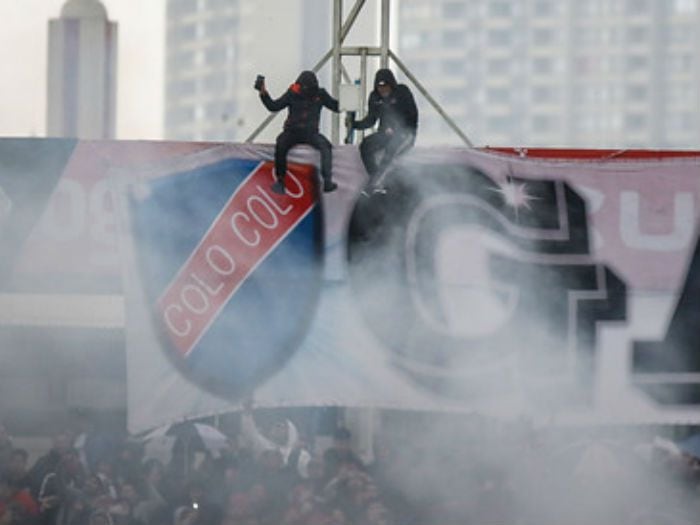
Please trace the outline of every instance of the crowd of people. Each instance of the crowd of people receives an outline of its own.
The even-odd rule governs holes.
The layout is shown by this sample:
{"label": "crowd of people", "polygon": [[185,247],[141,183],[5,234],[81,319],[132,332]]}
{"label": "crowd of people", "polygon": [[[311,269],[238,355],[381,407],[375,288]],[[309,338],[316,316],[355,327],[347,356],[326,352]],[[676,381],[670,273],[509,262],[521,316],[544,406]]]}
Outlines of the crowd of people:
{"label": "crowd of people", "polygon": [[319,455],[312,455],[291,420],[280,417],[260,430],[250,411],[241,416],[240,435],[232,437],[228,447],[213,454],[200,442],[177,439],[168,463],[144,456],[144,446],[140,441],[93,431],[59,431],[52,436],[50,450],[28,465],[28,452],[14,446],[7,429],[0,425],[0,525],[281,525],[340,525],[351,524],[384,525],[391,523],[388,508],[370,467],[364,464],[349,446],[351,433],[345,428],[337,428],[330,445]]}
{"label": "crowd of people", "polygon": [[[437,424],[417,441],[415,428],[395,441],[377,443],[370,463],[353,451],[351,430],[337,425],[324,447],[313,446],[314,436],[305,436],[283,410],[266,421],[252,410],[245,410],[238,418],[225,446],[213,451],[187,433],[177,434],[167,462],[148,455],[142,440],[92,427],[55,432],[50,449],[30,462],[28,452],[15,446],[8,430],[0,424],[0,525],[427,525],[435,522],[450,525],[557,523],[654,525],[696,523],[700,512],[700,458],[652,447],[643,461],[639,451],[597,445],[581,452],[569,436],[487,429],[483,423],[451,434]],[[571,443],[563,448],[553,446],[554,441]]]}

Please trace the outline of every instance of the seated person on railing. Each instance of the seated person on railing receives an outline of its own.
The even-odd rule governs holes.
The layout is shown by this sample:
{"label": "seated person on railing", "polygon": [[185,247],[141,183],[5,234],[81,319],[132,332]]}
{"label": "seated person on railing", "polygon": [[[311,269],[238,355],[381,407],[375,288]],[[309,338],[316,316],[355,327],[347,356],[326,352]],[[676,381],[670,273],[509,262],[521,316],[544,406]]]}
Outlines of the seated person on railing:
{"label": "seated person on railing", "polygon": [[377,178],[383,174],[396,156],[411,148],[415,142],[418,120],[418,110],[413,96],[409,87],[404,84],[398,84],[390,69],[381,69],[376,72],[374,83],[374,89],[368,97],[368,113],[362,120],[351,122],[352,128],[360,130],[371,128],[379,120],[379,126],[376,132],[365,137],[360,145],[360,151],[363,162],[370,179],[370,185],[375,184]]}

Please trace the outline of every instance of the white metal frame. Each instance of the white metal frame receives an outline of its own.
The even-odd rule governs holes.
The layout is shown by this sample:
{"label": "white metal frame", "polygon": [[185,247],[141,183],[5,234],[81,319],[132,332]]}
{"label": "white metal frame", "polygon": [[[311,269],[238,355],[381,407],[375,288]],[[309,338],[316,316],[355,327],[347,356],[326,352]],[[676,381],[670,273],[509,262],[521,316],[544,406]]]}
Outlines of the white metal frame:
{"label": "white metal frame", "polygon": [[[342,81],[353,83],[342,63],[343,57],[351,56],[360,57],[360,96],[362,103],[359,116],[362,116],[364,102],[367,98],[368,86],[367,70],[368,66],[367,61],[368,57],[379,57],[381,68],[387,68],[391,60],[421,94],[468,147],[473,147],[473,143],[469,139],[392,50],[390,48],[390,0],[381,0],[380,41],[379,46],[343,46],[344,41],[349,32],[366,3],[366,0],[356,0],[345,21],[342,20],[343,6],[343,0],[334,0],[333,15],[332,47],[316,64],[312,69],[316,73],[330,60],[332,69],[331,93],[334,98],[338,98]],[[334,144],[339,144],[340,136],[340,115],[335,113],[332,117],[331,140]],[[245,142],[253,142],[256,138],[274,118],[276,114],[272,113],[252,132]]]}

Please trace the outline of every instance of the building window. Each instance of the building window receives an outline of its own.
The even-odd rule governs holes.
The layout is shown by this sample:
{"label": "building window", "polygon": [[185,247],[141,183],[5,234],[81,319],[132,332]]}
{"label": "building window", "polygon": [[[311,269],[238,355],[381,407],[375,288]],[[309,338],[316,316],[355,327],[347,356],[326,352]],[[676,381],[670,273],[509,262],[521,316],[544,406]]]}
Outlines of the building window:
{"label": "building window", "polygon": [[465,103],[464,102],[466,98],[465,94],[465,90],[460,88],[451,88],[442,90],[442,100],[447,104]]}
{"label": "building window", "polygon": [[533,43],[536,45],[551,45],[554,40],[554,31],[550,29],[546,28],[541,28],[533,31],[532,36]]}
{"label": "building window", "polygon": [[670,41],[675,44],[684,44],[693,43],[695,34],[693,30],[690,26],[682,25],[677,25],[669,35]]}
{"label": "building window", "polygon": [[512,31],[505,29],[500,29],[498,30],[490,30],[488,33],[488,40],[489,44],[499,46],[509,45],[511,43],[511,39]]}
{"label": "building window", "polygon": [[487,92],[487,102],[494,104],[506,104],[510,102],[510,90],[507,88],[490,88]]}
{"label": "building window", "polygon": [[194,120],[194,108],[191,106],[184,106],[186,107],[181,107],[168,111],[167,116],[168,126],[176,126],[186,124],[191,124]]}
{"label": "building window", "polygon": [[627,114],[625,117],[625,129],[632,131],[637,130],[645,127],[646,123],[646,119],[645,115],[641,114]]}
{"label": "building window", "polygon": [[627,57],[626,64],[626,70],[629,72],[638,72],[646,69],[648,64],[646,56],[634,55],[631,56]]}
{"label": "building window", "polygon": [[491,1],[489,5],[489,15],[494,16],[507,17],[511,15],[511,3],[507,1],[502,1]]}
{"label": "building window", "polygon": [[464,36],[465,36],[463,31],[447,31],[443,33],[442,42],[444,46],[450,48],[464,46]]}
{"label": "building window", "polygon": [[216,93],[220,92],[226,89],[226,75],[223,73],[214,73],[205,77],[204,82],[204,87],[205,91],[209,92]]}
{"label": "building window", "polygon": [[222,9],[232,7],[236,5],[237,0],[206,0],[206,5],[208,9]]}
{"label": "building window", "polygon": [[205,56],[206,64],[209,65],[220,65],[226,62],[227,58],[227,52],[226,48],[220,47],[214,47],[206,50]]}
{"label": "building window", "polygon": [[650,8],[649,4],[649,0],[627,0],[625,5],[627,14],[632,15],[639,15],[644,14],[648,12]]}
{"label": "building window", "polygon": [[411,49],[416,49],[428,44],[428,39],[426,33],[419,32],[417,33],[407,33],[402,35],[400,41],[402,49],[410,50]]}
{"label": "building window", "polygon": [[197,0],[169,0],[167,4],[167,12],[168,16],[181,16],[191,14],[197,12]]}
{"label": "building window", "polygon": [[488,118],[487,124],[490,132],[502,133],[506,133],[510,130],[510,126],[511,122],[509,116],[493,116]]}
{"label": "building window", "polygon": [[466,6],[464,2],[450,2],[443,4],[442,9],[443,17],[452,20],[461,18],[466,15]]}
{"label": "building window", "polygon": [[670,99],[677,107],[681,106],[690,107],[694,104],[696,95],[697,95],[696,90],[692,83],[684,83],[680,84],[675,84],[669,88]]}
{"label": "building window", "polygon": [[488,61],[487,66],[488,73],[497,75],[506,74],[510,71],[510,61],[506,59],[492,59]]}
{"label": "building window", "polygon": [[696,12],[698,8],[698,4],[697,0],[673,0],[673,11],[676,13],[692,13]]}
{"label": "building window", "polygon": [[553,62],[551,58],[542,57],[538,57],[533,60],[532,64],[533,68],[533,72],[537,74],[547,74],[553,72]]}
{"label": "building window", "polygon": [[448,76],[458,76],[463,75],[466,71],[466,65],[465,60],[455,59],[453,60],[446,60],[442,62],[442,69],[444,74]]}
{"label": "building window", "polygon": [[669,57],[668,62],[668,71],[675,73],[690,73],[693,69],[694,63],[694,59],[692,55],[685,53]]}
{"label": "building window", "polygon": [[694,120],[694,114],[687,112],[673,112],[668,115],[667,120],[667,127],[669,132],[676,133],[693,132],[695,127]]}
{"label": "building window", "polygon": [[176,98],[180,98],[184,97],[193,96],[195,92],[195,84],[194,80],[183,80],[169,83],[168,88],[168,93],[169,97]]}
{"label": "building window", "polygon": [[550,86],[535,86],[532,90],[532,98],[533,102],[540,104],[553,103],[557,103],[559,100],[559,91],[554,88]]}
{"label": "building window", "polygon": [[626,96],[628,100],[638,102],[646,100],[648,91],[647,87],[644,85],[631,85],[626,87]]}
{"label": "building window", "polygon": [[176,42],[182,41],[193,40],[196,34],[195,24],[187,24],[181,25],[171,26],[168,32],[170,39]]}
{"label": "building window", "polygon": [[533,131],[541,133],[546,132],[550,132],[554,130],[555,126],[555,122],[553,117],[549,115],[534,115],[532,121],[532,127]]}
{"label": "building window", "polygon": [[236,28],[236,19],[224,17],[222,18],[216,18],[207,22],[205,28],[205,33],[207,37],[218,37],[232,34]]}
{"label": "building window", "polygon": [[182,52],[180,53],[176,53],[169,56],[167,61],[169,70],[173,72],[183,71],[187,69],[192,67],[194,63],[194,52]]}
{"label": "building window", "polygon": [[646,27],[635,26],[627,29],[627,43],[645,43],[648,39],[648,32]]}
{"label": "building window", "polygon": [[554,8],[552,0],[539,0],[534,3],[534,14],[540,17],[550,15],[554,13]]}

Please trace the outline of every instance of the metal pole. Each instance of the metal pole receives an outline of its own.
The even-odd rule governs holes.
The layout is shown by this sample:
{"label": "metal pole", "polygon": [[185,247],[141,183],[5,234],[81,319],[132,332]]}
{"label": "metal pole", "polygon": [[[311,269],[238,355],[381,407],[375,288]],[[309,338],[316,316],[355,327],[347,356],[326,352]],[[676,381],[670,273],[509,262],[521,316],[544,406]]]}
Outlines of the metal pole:
{"label": "metal pole", "polygon": [[433,107],[443,118],[447,124],[451,127],[468,147],[473,148],[474,146],[472,143],[456,124],[445,112],[437,102],[433,98],[401,61],[392,51],[389,51],[391,58],[414,85]]}
{"label": "metal pole", "polygon": [[355,4],[348,15],[348,17],[342,27],[340,39],[342,43],[345,39],[350,29],[356,20],[356,19],[365,3],[366,0],[357,0]]}
{"label": "metal pole", "polygon": [[390,30],[390,0],[381,0],[381,41],[380,45],[381,49],[381,58],[380,60],[381,68],[388,68],[389,48],[390,40],[389,36]]}
{"label": "metal pole", "polygon": [[[365,102],[367,99],[367,52],[366,48],[360,49],[360,104],[358,114],[360,119],[365,117]],[[364,136],[364,129],[360,133],[361,140]]]}
{"label": "metal pole", "polygon": [[[342,0],[334,0],[333,23],[333,37],[332,60],[332,96],[337,99],[339,95],[341,79],[341,38],[342,16]],[[339,143],[339,133],[340,121],[339,114],[332,114],[332,120],[331,141],[334,145]]]}
{"label": "metal pole", "polygon": [[[343,47],[342,43],[353,25],[367,0],[356,0],[344,24],[342,20],[343,5],[342,0],[334,0],[333,21],[333,34],[332,47],[313,69],[315,73],[332,57],[332,81],[331,92],[335,99],[339,97],[341,81],[343,77],[349,82],[349,75],[342,63],[342,56],[360,56],[360,90],[361,102],[358,114],[360,117],[364,116],[364,103],[366,99],[368,90],[367,73],[367,56],[379,56],[382,69],[388,67],[389,59],[393,60],[399,68],[451,128],[468,147],[474,147],[469,139],[389,47],[390,41],[390,0],[381,0],[381,42],[379,47],[373,46],[358,47],[354,46]],[[332,122],[331,139],[334,144],[338,144],[340,139],[340,118],[339,114],[332,114]],[[275,117],[278,113],[272,113],[253,132],[245,141],[252,142],[259,134]]]}

